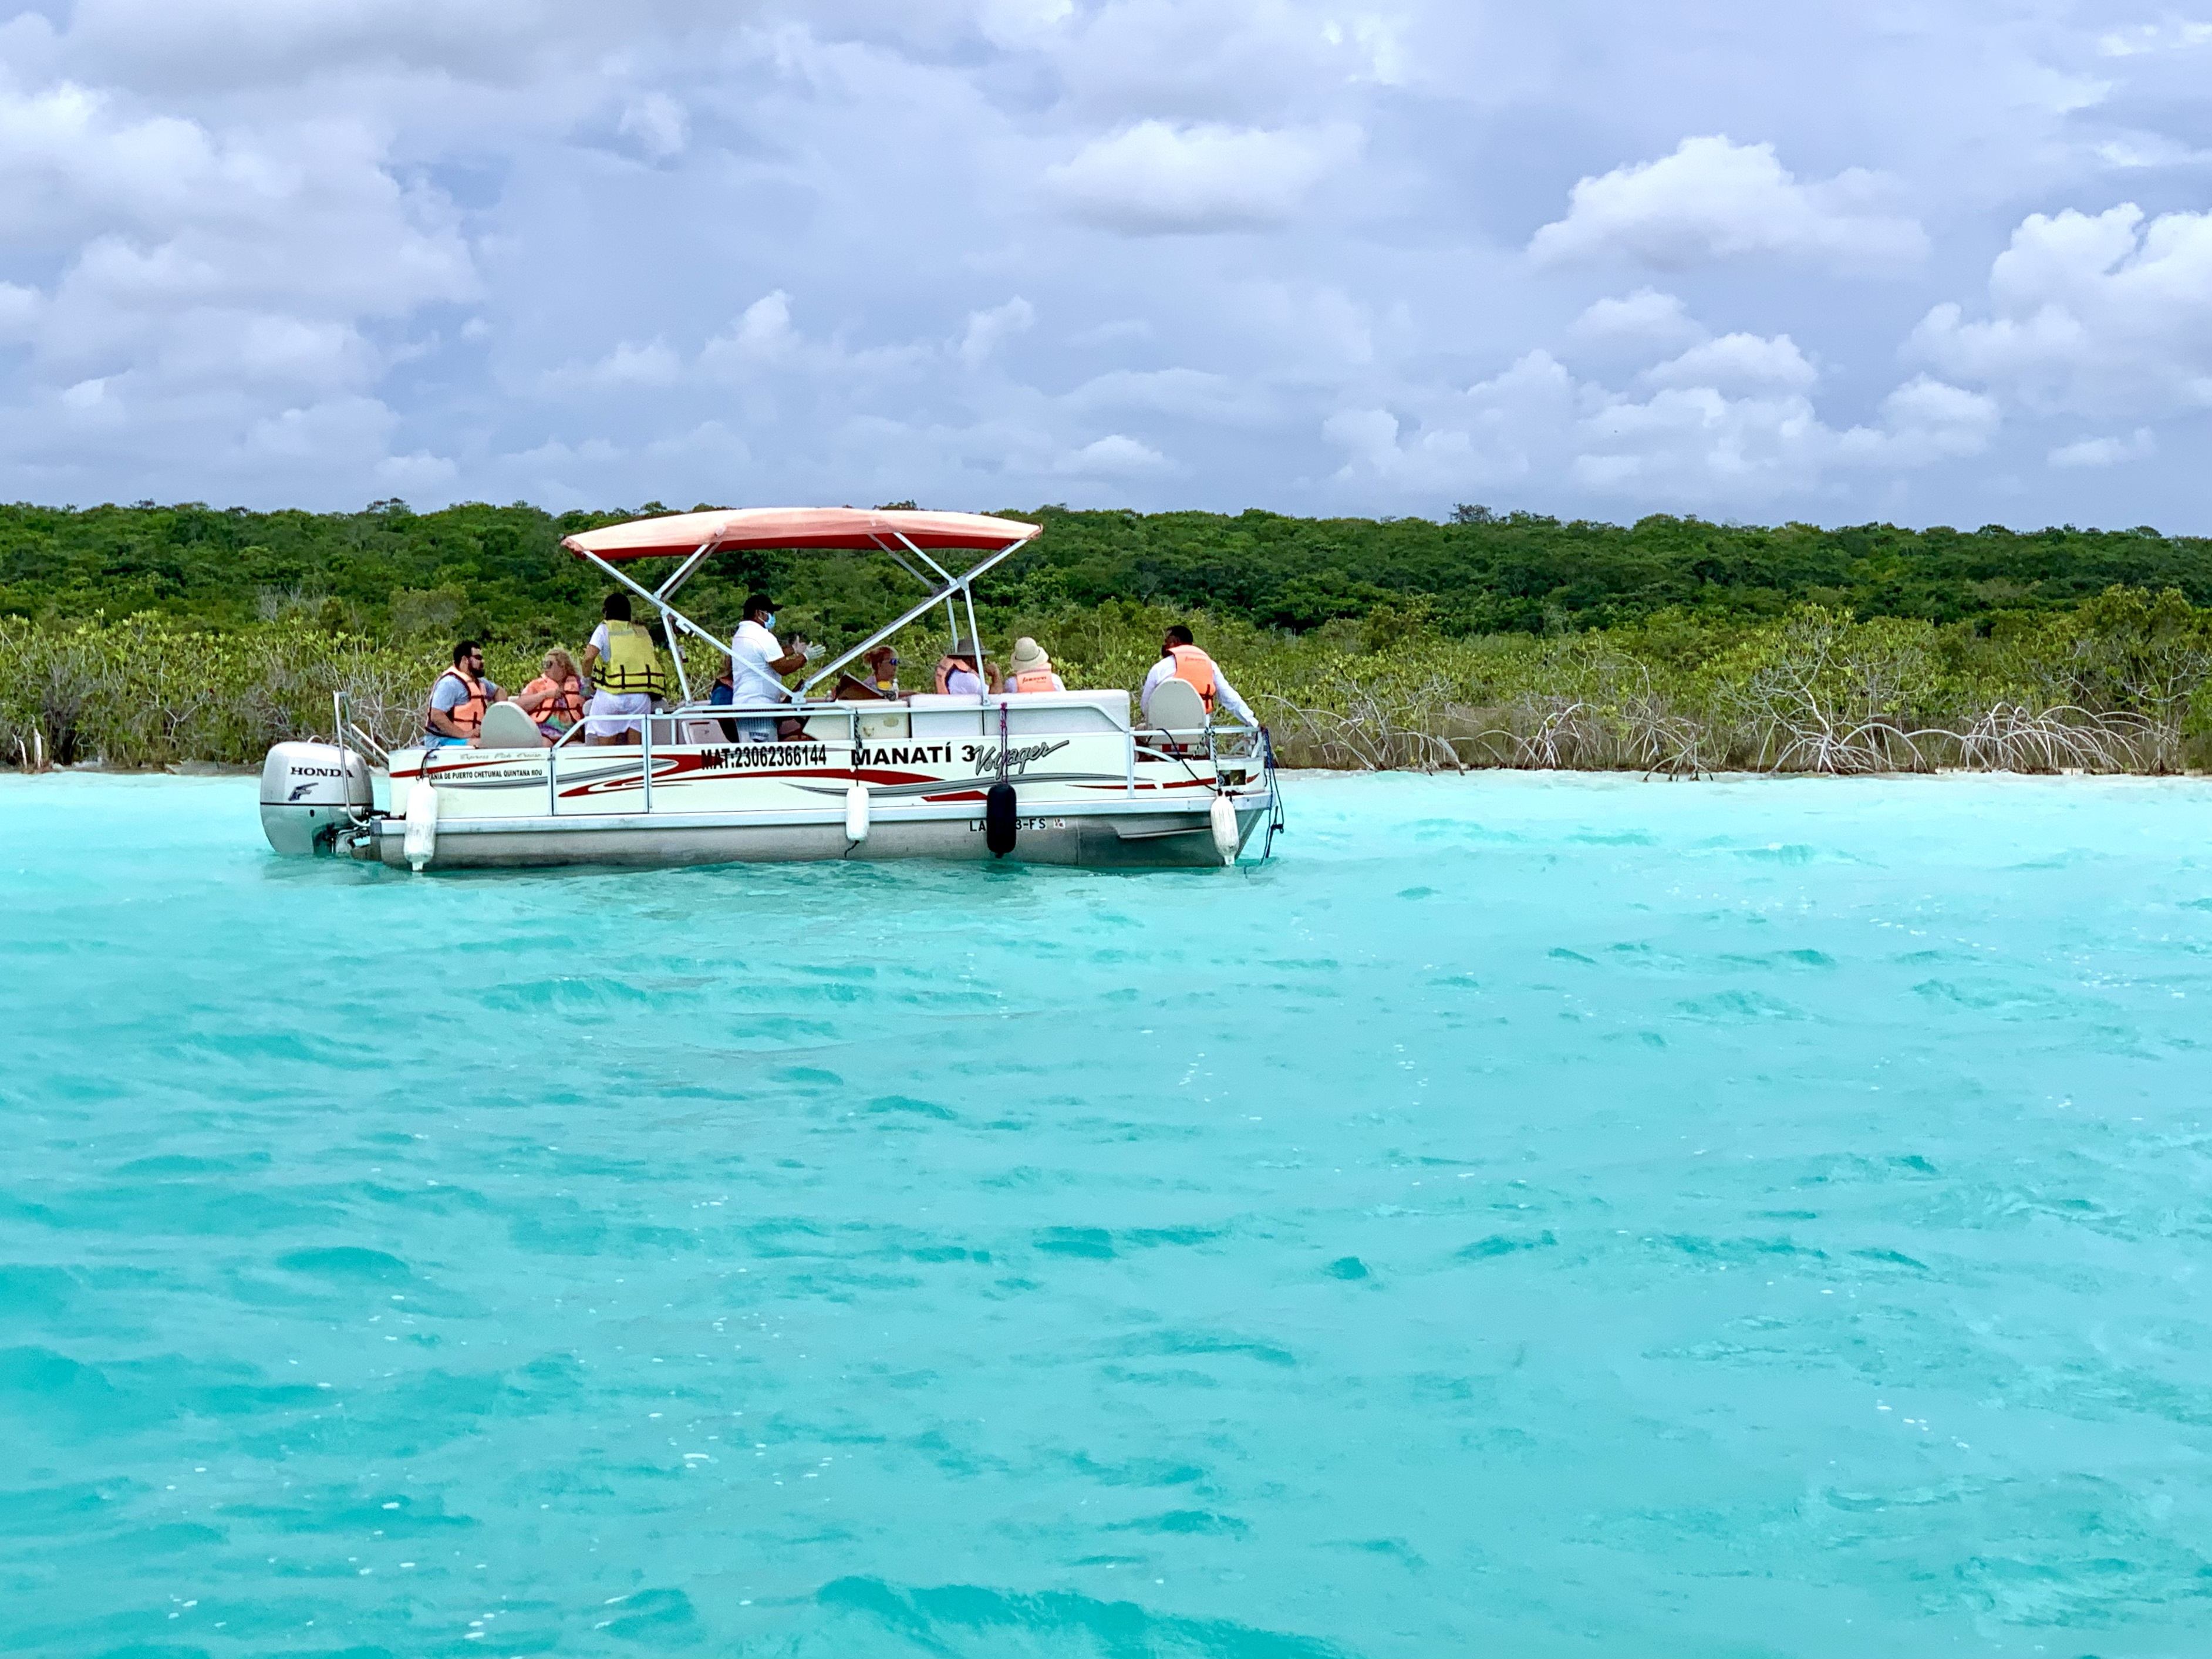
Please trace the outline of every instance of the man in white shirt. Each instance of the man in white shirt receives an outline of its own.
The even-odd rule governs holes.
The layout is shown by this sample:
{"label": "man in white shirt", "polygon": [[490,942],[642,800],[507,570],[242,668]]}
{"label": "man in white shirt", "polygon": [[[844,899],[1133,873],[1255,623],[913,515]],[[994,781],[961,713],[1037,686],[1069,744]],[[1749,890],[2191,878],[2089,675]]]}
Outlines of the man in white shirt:
{"label": "man in white shirt", "polygon": [[1165,630],[1161,657],[1148,673],[1139,695],[1139,705],[1148,714],[1153,693],[1160,684],[1171,678],[1182,678],[1191,683],[1200,696],[1209,715],[1220,707],[1248,725],[1258,725],[1247,703],[1224,679],[1209,655],[1195,647],[1190,629],[1179,623]]}
{"label": "man in white shirt", "polygon": [[[774,601],[765,594],[755,593],[746,599],[743,617],[732,641],[731,701],[737,705],[787,702],[790,696],[781,677],[803,669],[808,660],[804,641],[795,638],[791,650],[786,653],[772,630],[775,618]],[[755,716],[737,721],[741,741],[775,742],[780,724],[797,724]]]}

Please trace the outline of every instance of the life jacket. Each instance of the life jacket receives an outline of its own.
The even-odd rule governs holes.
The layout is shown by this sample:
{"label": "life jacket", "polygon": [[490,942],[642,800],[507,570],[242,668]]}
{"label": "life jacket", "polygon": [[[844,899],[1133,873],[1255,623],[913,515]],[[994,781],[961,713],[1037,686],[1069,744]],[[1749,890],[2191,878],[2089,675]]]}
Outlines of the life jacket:
{"label": "life jacket", "polygon": [[553,690],[556,694],[553,701],[541,708],[536,719],[541,728],[567,729],[584,717],[584,701],[580,684],[574,677],[557,685],[547,676],[541,675],[525,688],[526,694],[544,690]]}
{"label": "life jacket", "polygon": [[1206,710],[1211,714],[1216,707],[1217,672],[1212,659],[1204,652],[1193,645],[1175,645],[1169,649],[1175,665],[1175,677],[1188,682],[1198,693]]}
{"label": "life jacket", "polygon": [[1049,668],[1025,670],[1012,676],[1010,690],[1018,693],[1052,692],[1059,689],[1056,676]]}
{"label": "life jacket", "polygon": [[604,623],[608,635],[608,647],[594,675],[597,689],[611,692],[664,695],[667,686],[666,674],[648,629],[632,622],[609,620]]}
{"label": "life jacket", "polygon": [[473,678],[458,667],[449,667],[432,686],[433,696],[445,678],[455,678],[469,695],[446,714],[463,736],[472,738],[478,735],[484,714],[489,701],[482,682]]}

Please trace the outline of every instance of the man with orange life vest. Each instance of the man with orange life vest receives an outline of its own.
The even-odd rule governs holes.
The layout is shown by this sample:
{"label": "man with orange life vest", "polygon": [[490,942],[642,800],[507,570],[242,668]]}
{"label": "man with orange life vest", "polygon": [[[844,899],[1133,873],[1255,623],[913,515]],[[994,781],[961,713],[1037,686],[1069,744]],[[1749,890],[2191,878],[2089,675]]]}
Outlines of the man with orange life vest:
{"label": "man with orange life vest", "polygon": [[1015,693],[1060,692],[1067,689],[1052,666],[1051,659],[1033,638],[1024,635],[1016,641],[1010,660],[1012,672],[1006,689]]}
{"label": "man with orange life vest", "polygon": [[1209,715],[1219,707],[1249,725],[1258,724],[1247,703],[1224,679],[1209,655],[1195,646],[1190,629],[1179,623],[1166,629],[1161,657],[1148,674],[1140,693],[1139,702],[1148,718],[1153,693],[1159,685],[1170,678],[1181,678],[1189,683],[1199,695]]}
{"label": "man with orange life vest", "polygon": [[505,693],[496,684],[483,678],[483,658],[477,642],[465,640],[454,647],[452,667],[443,672],[434,685],[426,714],[425,748],[467,744],[478,735],[485,709],[493,702],[505,701]]}

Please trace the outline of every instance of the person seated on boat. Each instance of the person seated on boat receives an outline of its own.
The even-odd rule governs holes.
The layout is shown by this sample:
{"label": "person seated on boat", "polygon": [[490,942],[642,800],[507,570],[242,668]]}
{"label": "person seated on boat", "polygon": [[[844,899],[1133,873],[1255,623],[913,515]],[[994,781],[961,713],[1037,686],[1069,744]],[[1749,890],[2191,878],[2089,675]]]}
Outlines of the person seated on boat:
{"label": "person seated on boat", "polygon": [[483,659],[480,646],[474,641],[463,641],[454,647],[451,667],[443,672],[434,684],[425,717],[425,748],[466,744],[474,740],[480,732],[484,711],[491,703],[505,700],[504,690],[483,676]]}
{"label": "person seated on boat", "polygon": [[603,604],[603,621],[593,632],[585,651],[581,672],[596,687],[586,709],[586,743],[597,745],[639,743],[655,697],[666,692],[666,673],[649,630],[632,621],[631,602],[626,592],[611,593]]}
{"label": "person seated on boat", "polygon": [[867,702],[902,700],[896,682],[896,667],[900,660],[890,647],[878,647],[865,654],[863,660],[868,678],[863,679],[848,672],[840,673],[830,695],[833,701]]}
{"label": "person seated on boat", "polygon": [[983,696],[987,685],[976,669],[979,660],[982,663],[982,674],[988,676],[988,690],[994,695],[1003,690],[1002,678],[997,665],[984,659],[973,641],[958,640],[939,661],[936,670],[936,690],[941,695]]}
{"label": "person seated on boat", "polygon": [[1050,658],[1033,638],[1024,635],[1016,641],[1009,663],[1012,671],[1007,689],[1017,693],[1063,692],[1067,689],[1053,668]]}
{"label": "person seated on boat", "polygon": [[[805,641],[795,636],[787,652],[774,635],[775,604],[770,597],[756,592],[744,601],[744,614],[732,641],[729,677],[726,686],[719,683],[712,697],[714,702],[742,704],[776,703],[791,700],[781,677],[803,670],[810,658]],[[763,743],[804,735],[804,723],[797,719],[755,716],[736,720],[739,741]]]}
{"label": "person seated on boat", "polygon": [[896,700],[901,695],[897,681],[897,672],[902,660],[892,646],[885,644],[875,647],[865,654],[863,660],[868,669],[869,682],[880,697]]}
{"label": "person seated on boat", "polygon": [[1210,717],[1220,707],[1249,726],[1258,724],[1247,704],[1222,676],[1209,655],[1195,646],[1190,629],[1180,623],[1169,628],[1164,634],[1161,657],[1146,676],[1139,700],[1148,719],[1154,690],[1166,679],[1181,678],[1192,684]]}
{"label": "person seated on boat", "polygon": [[589,690],[568,652],[556,646],[544,655],[539,676],[529,682],[514,700],[521,709],[536,721],[541,732],[550,739],[556,739],[583,719]]}

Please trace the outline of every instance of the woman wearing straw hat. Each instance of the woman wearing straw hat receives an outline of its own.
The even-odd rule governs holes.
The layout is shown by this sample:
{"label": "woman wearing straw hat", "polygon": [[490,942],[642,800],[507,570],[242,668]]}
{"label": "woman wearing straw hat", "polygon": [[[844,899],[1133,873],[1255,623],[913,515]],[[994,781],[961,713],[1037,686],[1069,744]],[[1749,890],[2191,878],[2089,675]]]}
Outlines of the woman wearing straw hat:
{"label": "woman wearing straw hat", "polygon": [[1012,677],[1007,689],[1016,693],[1063,692],[1067,689],[1054,670],[1049,657],[1033,638],[1024,635],[1016,641],[1011,659]]}

